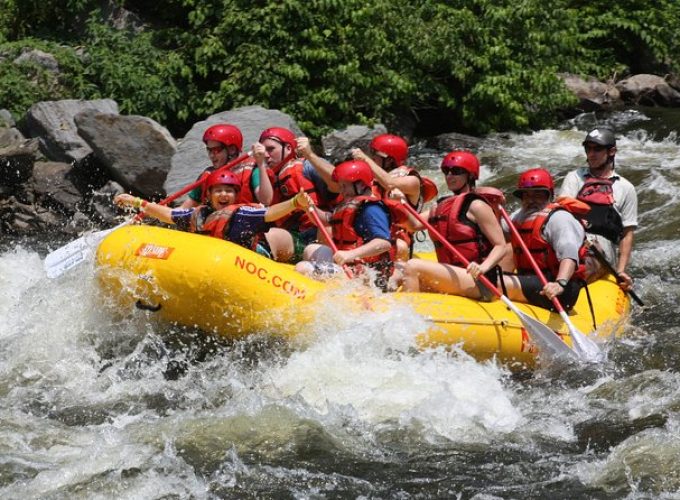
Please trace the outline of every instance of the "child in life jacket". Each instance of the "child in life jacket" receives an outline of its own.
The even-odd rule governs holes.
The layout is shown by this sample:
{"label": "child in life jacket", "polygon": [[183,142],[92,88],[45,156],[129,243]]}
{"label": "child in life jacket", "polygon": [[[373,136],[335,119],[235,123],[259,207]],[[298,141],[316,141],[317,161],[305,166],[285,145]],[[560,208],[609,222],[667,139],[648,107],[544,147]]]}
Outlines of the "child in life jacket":
{"label": "child in life jacket", "polygon": [[[467,267],[439,241],[439,235],[431,234],[437,256],[437,262],[421,259],[410,259],[403,268],[403,292],[432,292],[459,295],[486,301],[492,300],[493,296],[490,290],[475,280],[482,273],[493,283],[497,283],[500,263],[509,251],[497,215],[485,199],[474,192],[475,184],[479,176],[480,164],[476,156],[468,151],[452,151],[442,160],[441,169],[446,178],[447,185],[453,194],[438,199],[436,205],[422,214],[439,234],[455,247],[470,262]],[[422,228],[418,221],[411,221],[414,231]]]}
{"label": "child in life jacket", "polygon": [[371,189],[374,177],[369,165],[365,161],[354,160],[341,163],[333,169],[333,181],[338,183],[343,199],[331,212],[321,212],[321,219],[331,225],[333,245],[339,250],[335,254],[329,245],[314,243],[305,248],[303,261],[296,264],[296,270],[306,275],[322,277],[332,275],[340,271],[340,266],[348,266],[356,274],[361,274],[367,266],[377,272],[376,286],[384,289],[393,270],[394,246],[390,240],[390,212],[380,198],[373,193]]}
{"label": "child in life jacket", "polygon": [[[437,188],[435,183],[428,178],[420,175],[417,170],[405,164],[408,154],[408,144],[403,138],[392,134],[382,134],[373,138],[369,145],[370,155],[358,148],[352,149],[351,153],[354,159],[361,160],[369,164],[375,176],[375,186],[376,192],[387,204],[400,202],[402,198],[413,208],[420,211],[425,203],[429,202],[437,196]],[[391,229],[392,236],[397,245],[397,260],[406,261],[411,257],[413,245],[413,233],[393,222]]]}
{"label": "child in life jacket", "polygon": [[313,201],[304,192],[286,201],[265,208],[262,204],[245,203],[236,203],[241,185],[239,180],[233,173],[217,171],[212,173],[206,180],[204,188],[205,196],[205,204],[192,208],[173,208],[150,202],[128,194],[118,194],[113,201],[120,206],[140,209],[147,215],[166,223],[175,225],[182,230],[224,239],[245,247],[270,258],[286,261],[293,251],[290,235],[283,229],[269,230],[275,221],[297,210],[305,211]]}

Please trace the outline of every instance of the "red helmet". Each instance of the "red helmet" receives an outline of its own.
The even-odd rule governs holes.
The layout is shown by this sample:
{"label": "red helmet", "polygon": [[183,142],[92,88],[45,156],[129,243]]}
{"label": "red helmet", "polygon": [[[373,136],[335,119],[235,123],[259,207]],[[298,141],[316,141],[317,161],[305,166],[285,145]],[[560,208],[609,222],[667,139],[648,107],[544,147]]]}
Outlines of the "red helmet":
{"label": "red helmet", "polygon": [[535,168],[526,171],[520,175],[517,185],[517,189],[512,194],[521,199],[523,191],[540,189],[549,191],[551,197],[554,193],[554,182],[550,173],[545,168]]}
{"label": "red helmet", "polygon": [[359,160],[350,160],[338,164],[334,169],[332,173],[332,180],[336,182],[344,181],[347,182],[352,182],[361,181],[367,186],[371,186],[374,179],[374,175],[369,165],[365,161]]}
{"label": "red helmet", "polygon": [[238,192],[241,187],[241,183],[237,176],[231,172],[225,171],[215,171],[208,176],[204,184],[204,188],[207,193],[210,188],[217,185],[227,185],[234,186]]}
{"label": "red helmet", "polygon": [[441,164],[441,169],[448,168],[457,167],[465,169],[468,173],[471,180],[476,180],[479,178],[480,164],[479,160],[473,153],[458,150],[451,152],[445,156]]}
{"label": "red helmet", "polygon": [[227,124],[218,124],[210,127],[204,132],[203,138],[203,142],[206,143],[211,140],[219,142],[223,144],[227,147],[234,146],[240,151],[241,151],[243,144],[243,137],[239,128],[233,125]]}
{"label": "red helmet", "polygon": [[288,129],[280,127],[270,127],[262,132],[259,139],[259,142],[262,142],[267,139],[272,139],[282,144],[286,144],[290,145],[291,149],[295,149],[297,145],[296,138],[294,133]]}
{"label": "red helmet", "polygon": [[405,140],[401,137],[390,134],[382,134],[373,138],[369,146],[375,151],[384,154],[393,159],[397,166],[403,165],[408,155],[408,146]]}

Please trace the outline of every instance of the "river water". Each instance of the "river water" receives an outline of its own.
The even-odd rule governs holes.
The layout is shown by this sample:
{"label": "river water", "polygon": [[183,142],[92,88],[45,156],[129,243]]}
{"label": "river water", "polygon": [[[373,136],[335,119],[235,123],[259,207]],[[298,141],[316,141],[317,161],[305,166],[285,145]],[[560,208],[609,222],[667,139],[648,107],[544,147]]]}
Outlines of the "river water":
{"label": "river water", "polygon": [[[4,241],[0,253],[0,498],[482,498],[680,498],[680,357],[677,306],[680,297],[679,258],[680,139],[676,131],[680,113],[667,110],[636,109],[602,118],[620,131],[618,170],[639,188],[640,221],[631,271],[646,309],[636,308],[623,337],[607,346],[608,362],[597,368],[538,369],[532,376],[516,376],[494,362],[479,363],[461,352],[415,351],[415,336],[424,326],[423,319],[398,310],[353,319],[329,305],[328,314],[344,318],[330,331],[322,325],[304,345],[288,345],[262,337],[233,342],[207,338],[199,332],[156,323],[143,311],[116,311],[97,290],[90,262],[55,280],[47,280],[40,262],[48,245]],[[580,142],[597,118],[584,114],[552,130],[488,137],[480,153],[483,163],[482,182],[509,189],[522,169],[543,164],[561,180],[568,170],[585,162]],[[441,181],[435,167],[445,152],[419,149],[415,161]]]}

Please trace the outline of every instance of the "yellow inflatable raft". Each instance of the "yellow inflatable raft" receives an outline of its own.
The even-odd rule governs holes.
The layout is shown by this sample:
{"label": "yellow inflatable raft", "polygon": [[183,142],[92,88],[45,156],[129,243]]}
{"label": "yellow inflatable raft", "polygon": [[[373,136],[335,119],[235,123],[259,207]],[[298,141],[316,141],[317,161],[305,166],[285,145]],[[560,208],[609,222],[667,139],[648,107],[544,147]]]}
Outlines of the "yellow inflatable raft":
{"label": "yellow inflatable raft", "polygon": [[[158,227],[139,225],[121,227],[102,240],[97,252],[98,277],[103,290],[125,306],[135,306],[155,312],[160,319],[232,337],[261,333],[291,338],[305,333],[304,325],[313,325],[319,305],[329,300],[346,302],[339,310],[353,310],[361,314],[407,306],[427,320],[428,328],[414,333],[422,347],[460,344],[466,352],[481,360],[495,356],[512,367],[532,367],[536,356],[535,348],[518,317],[499,301],[485,303],[457,296],[423,293],[404,293],[382,294],[367,291],[339,292],[340,280],[333,280],[334,284],[318,282],[295,272],[291,266],[275,262],[237,245],[214,238]],[[589,308],[586,292],[582,293],[569,317],[580,332],[591,332],[595,321],[598,337],[620,334],[630,308],[629,300],[611,277],[589,285],[594,311]],[[533,306],[517,304],[524,313],[549,326],[571,345],[569,330],[558,314]]]}

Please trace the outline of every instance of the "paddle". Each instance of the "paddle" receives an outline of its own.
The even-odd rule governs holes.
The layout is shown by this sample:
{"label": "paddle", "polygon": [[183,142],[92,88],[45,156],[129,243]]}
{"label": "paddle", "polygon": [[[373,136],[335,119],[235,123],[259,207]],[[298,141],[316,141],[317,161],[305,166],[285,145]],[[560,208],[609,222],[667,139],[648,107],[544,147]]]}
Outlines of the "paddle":
{"label": "paddle", "polygon": [[[520,320],[526,330],[539,348],[542,354],[552,360],[558,359],[575,360],[581,359],[574,350],[569,347],[555,332],[546,325],[522,312],[508,297],[501,293],[495,285],[482,274],[477,278],[504,303]],[[469,261],[447,240],[413,208],[407,202],[402,205],[425,227],[451,252],[466,266],[469,265]]]}
{"label": "paddle", "polygon": [[[553,297],[551,300],[554,306],[567,326],[571,336],[574,350],[581,359],[590,362],[601,362],[604,358],[604,354],[596,343],[577,329],[572,323],[557,297]],[[499,204],[498,209],[516,240],[519,241],[522,250],[525,254],[530,262],[534,271],[544,286],[548,283],[547,279],[529,250],[509,216],[503,207]]]}
{"label": "paddle", "polygon": [[[92,250],[110,233],[133,222],[140,221],[143,217],[143,211],[139,214],[110,229],[87,234],[55,250],[47,255],[43,263],[48,278],[56,278],[87,259]],[[166,205],[194,189],[202,184],[204,180],[203,175],[197,181],[172,194],[158,203],[162,205]],[[240,156],[228,163],[215,170],[220,171],[227,170],[248,158],[252,154],[249,152]]]}
{"label": "paddle", "polygon": [[[308,210],[314,222],[317,227],[321,232],[329,246],[333,252],[333,254],[337,253],[338,249],[324,225],[320,219],[315,206],[313,204],[309,206]],[[350,269],[346,265],[342,265],[343,269],[348,278],[353,278],[353,275]]]}
{"label": "paddle", "polygon": [[[596,245],[590,244],[589,249],[602,265],[606,268],[609,273],[613,275],[618,283],[624,280],[602,253]],[[639,297],[633,290],[627,290],[626,293],[640,306],[644,307],[644,303]]]}

